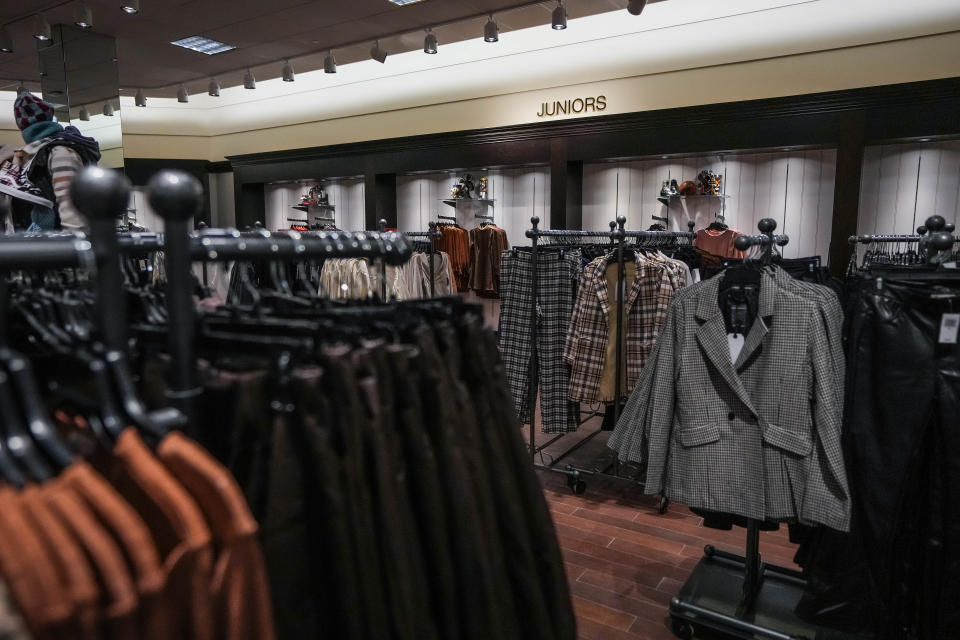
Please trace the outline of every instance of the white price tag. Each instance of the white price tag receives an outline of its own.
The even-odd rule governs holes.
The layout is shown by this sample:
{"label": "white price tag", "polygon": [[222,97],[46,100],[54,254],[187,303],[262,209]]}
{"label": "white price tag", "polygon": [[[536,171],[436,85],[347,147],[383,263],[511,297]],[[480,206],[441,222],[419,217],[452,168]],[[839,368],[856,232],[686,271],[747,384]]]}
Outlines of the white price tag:
{"label": "white price tag", "polygon": [[960,313],[944,313],[942,316],[939,339],[939,343],[944,344],[957,344],[958,340],[958,331],[960,331]]}

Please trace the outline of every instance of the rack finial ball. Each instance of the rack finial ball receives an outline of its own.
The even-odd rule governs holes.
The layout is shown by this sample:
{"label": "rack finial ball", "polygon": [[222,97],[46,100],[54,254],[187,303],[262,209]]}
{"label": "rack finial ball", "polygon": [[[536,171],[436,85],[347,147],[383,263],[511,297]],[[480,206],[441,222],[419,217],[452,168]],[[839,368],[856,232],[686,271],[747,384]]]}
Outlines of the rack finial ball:
{"label": "rack finial ball", "polygon": [[921,236],[926,234],[928,230],[926,226],[920,225],[922,226],[917,227],[916,231],[918,235],[922,235]]}
{"label": "rack finial ball", "polygon": [[617,225],[616,221],[612,221],[609,223],[609,227],[611,231],[611,232],[616,230]]}
{"label": "rack finial ball", "polygon": [[944,226],[943,230],[949,233],[953,233],[956,229],[956,225],[953,223],[948,223]]}
{"label": "rack finial ball", "polygon": [[83,215],[89,219],[111,219],[116,217],[126,210],[129,204],[131,188],[130,181],[122,174],[112,169],[101,167],[91,166],[84,169],[74,177],[70,187],[71,199]]}
{"label": "rack finial ball", "polygon": [[789,237],[785,234],[776,237],[775,239],[777,245],[782,247],[787,245],[789,242]]}
{"label": "rack finial ball", "polygon": [[199,181],[191,175],[182,171],[172,170],[164,170],[151,177],[147,187],[147,197],[150,205],[164,220],[188,220],[200,212],[203,194],[203,189]]}
{"label": "rack finial ball", "polygon": [[696,224],[697,223],[693,220],[687,220],[687,225],[689,232],[692,232]]}
{"label": "rack finial ball", "polygon": [[946,251],[952,249],[954,241],[953,235],[945,231],[939,231],[932,234],[929,241],[931,246],[938,251]]}
{"label": "rack finial ball", "polygon": [[388,224],[386,219],[381,218],[378,222],[378,230],[383,233],[386,229]]}
{"label": "rack finial ball", "polygon": [[625,216],[619,215],[616,220],[619,226],[623,227],[625,224],[627,220]]}
{"label": "rack finial ball", "polygon": [[770,233],[774,231],[777,227],[776,221],[771,218],[764,218],[759,221],[758,225],[758,229],[763,233]]}
{"label": "rack finial ball", "polygon": [[736,249],[740,251],[745,251],[750,248],[751,244],[749,237],[744,235],[742,235],[735,238],[734,243]]}
{"label": "rack finial ball", "polygon": [[937,232],[943,230],[946,224],[945,220],[942,216],[938,215],[933,215],[928,218],[925,222],[925,226],[932,232]]}
{"label": "rack finial ball", "polygon": [[540,218],[537,216],[533,216],[530,220],[533,227],[537,228],[540,222]]}

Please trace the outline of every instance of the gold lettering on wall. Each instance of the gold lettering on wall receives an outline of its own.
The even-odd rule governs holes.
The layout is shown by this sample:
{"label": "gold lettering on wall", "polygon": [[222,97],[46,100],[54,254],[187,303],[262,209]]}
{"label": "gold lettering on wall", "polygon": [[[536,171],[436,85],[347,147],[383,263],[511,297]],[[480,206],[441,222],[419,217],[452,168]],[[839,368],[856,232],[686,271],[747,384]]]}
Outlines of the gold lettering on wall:
{"label": "gold lettering on wall", "polygon": [[607,104],[605,96],[601,95],[595,97],[591,97],[568,99],[561,101],[543,102],[536,117],[551,117],[559,115],[571,115],[576,114],[600,112],[606,109]]}

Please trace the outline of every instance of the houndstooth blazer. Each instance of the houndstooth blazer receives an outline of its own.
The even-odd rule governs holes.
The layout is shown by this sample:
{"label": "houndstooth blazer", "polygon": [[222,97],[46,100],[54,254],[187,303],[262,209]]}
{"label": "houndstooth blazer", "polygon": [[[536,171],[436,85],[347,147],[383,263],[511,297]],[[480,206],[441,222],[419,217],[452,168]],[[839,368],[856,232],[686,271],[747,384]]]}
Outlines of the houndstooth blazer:
{"label": "houndstooth blazer", "polygon": [[[600,258],[590,263],[585,271],[568,330],[563,353],[564,360],[571,368],[568,397],[573,402],[593,403],[597,399],[611,328],[609,324],[610,302],[606,278],[608,259]],[[624,342],[626,354],[626,383],[628,392],[633,388],[655,342],[675,288],[679,287],[675,271],[663,262],[644,258],[638,251],[636,257],[637,273],[624,302]]]}
{"label": "houndstooth blazer", "polygon": [[694,507],[759,519],[820,523],[842,531],[849,530],[850,502],[840,440],[843,374],[837,367],[843,356],[827,334],[821,306],[811,297],[801,297],[792,287],[778,286],[775,271],[767,270],[762,276],[757,315],[736,362],[731,362],[724,321],[717,299],[722,275],[683,289],[673,298],[662,333],[609,443],[625,459],[647,461],[646,493],[665,492],[668,497]]}

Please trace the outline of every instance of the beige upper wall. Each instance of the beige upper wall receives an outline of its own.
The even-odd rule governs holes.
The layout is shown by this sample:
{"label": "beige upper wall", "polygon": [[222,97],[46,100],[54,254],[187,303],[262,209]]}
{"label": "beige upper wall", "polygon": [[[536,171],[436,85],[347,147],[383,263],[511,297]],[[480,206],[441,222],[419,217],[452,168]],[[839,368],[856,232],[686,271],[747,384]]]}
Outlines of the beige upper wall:
{"label": "beige upper wall", "polygon": [[[496,46],[473,42],[442,46],[440,56],[427,56],[417,52],[392,56],[387,65],[365,62],[342,66],[337,75],[299,74],[296,83],[260,82],[255,93],[239,88],[224,89],[221,99],[195,95],[187,105],[153,98],[144,110],[123,99],[124,156],[221,160],[231,155],[535,122],[542,102],[605,95],[609,114],[782,96],[960,76],[960,3],[955,0],[915,0],[911,3],[875,2],[866,13],[861,0],[734,0],[719,3],[708,0],[673,0],[649,6],[639,21],[620,11],[570,22],[569,30],[555,34],[548,27],[504,34]],[[12,97],[0,95],[0,140],[19,141],[12,122]]]}

